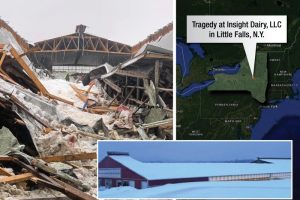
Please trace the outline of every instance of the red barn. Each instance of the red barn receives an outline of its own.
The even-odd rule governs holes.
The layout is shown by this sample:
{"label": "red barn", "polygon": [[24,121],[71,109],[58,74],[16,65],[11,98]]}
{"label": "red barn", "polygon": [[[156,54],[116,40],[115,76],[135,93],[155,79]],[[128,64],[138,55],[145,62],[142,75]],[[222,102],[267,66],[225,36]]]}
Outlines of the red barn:
{"label": "red barn", "polygon": [[106,157],[100,162],[99,163],[98,167],[99,167],[98,173],[99,183],[100,186],[104,186],[110,188],[110,187],[125,186],[131,186],[137,188],[146,188],[147,186],[147,182],[148,180],[144,177],[140,175],[135,172],[114,159],[115,156],[123,156],[129,157],[129,154],[125,153],[113,152],[108,152],[108,156]]}
{"label": "red barn", "polygon": [[269,178],[279,178],[290,177],[291,174],[289,165],[279,163],[286,162],[290,163],[290,160],[266,160],[270,162],[262,163],[201,163],[160,163],[142,162],[132,158],[128,153],[116,152],[108,152],[106,157],[98,163],[98,176],[99,186],[110,188],[110,187],[127,186],[131,186],[139,189],[173,183],[197,182],[202,181],[213,181],[256,180]]}
{"label": "red barn", "polygon": [[152,176],[146,173],[140,173],[136,170],[131,167],[127,166],[127,164],[131,165],[135,165],[136,169],[139,168],[141,169],[145,163],[140,162],[130,157],[128,153],[114,152],[108,152],[108,156],[103,159],[98,165],[98,172],[99,186],[109,187],[127,186],[131,186],[139,189],[171,183],[193,182],[202,181],[208,181],[208,177],[199,177],[177,178],[151,178]]}

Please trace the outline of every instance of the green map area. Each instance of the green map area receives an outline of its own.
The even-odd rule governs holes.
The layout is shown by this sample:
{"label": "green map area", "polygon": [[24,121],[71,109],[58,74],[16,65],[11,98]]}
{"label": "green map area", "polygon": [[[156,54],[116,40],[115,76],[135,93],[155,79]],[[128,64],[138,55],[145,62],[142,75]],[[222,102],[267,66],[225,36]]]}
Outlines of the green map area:
{"label": "green map area", "polygon": [[[177,66],[176,77],[177,75],[177,89],[181,90],[193,83],[197,83],[214,78],[216,81],[207,88],[187,97],[177,96],[177,139],[249,139],[251,135],[251,127],[259,120],[262,108],[270,106],[269,102],[273,100],[289,98],[292,94],[291,81],[293,73],[300,67],[300,1],[294,0],[287,1],[279,0],[228,0],[224,1],[214,0],[193,0],[187,1],[181,0],[177,0],[177,14],[176,30],[177,36],[186,40],[186,15],[287,15],[288,23],[288,41],[284,44],[257,44],[257,62],[261,62],[255,66],[256,73],[260,74],[253,80],[250,74],[242,80],[243,70],[247,70],[244,49],[242,44],[200,44],[205,52],[205,57],[201,58],[193,52],[193,58],[190,64],[190,72],[188,76],[183,77],[179,66]],[[216,66],[241,64],[241,71],[233,76],[224,74],[218,74],[213,77],[208,75],[209,70]],[[256,80],[261,83],[253,84]],[[238,85],[233,80],[238,81]]]}
{"label": "green map area", "polygon": [[239,72],[233,75],[223,74],[216,74],[214,77],[215,81],[214,84],[210,85],[208,88],[209,91],[247,91],[251,92],[252,97],[259,101],[259,102],[264,103],[266,99],[265,97],[267,85],[267,52],[257,52],[256,57],[255,64],[256,68],[254,76],[253,78],[246,58],[243,59],[240,64],[241,66]]}

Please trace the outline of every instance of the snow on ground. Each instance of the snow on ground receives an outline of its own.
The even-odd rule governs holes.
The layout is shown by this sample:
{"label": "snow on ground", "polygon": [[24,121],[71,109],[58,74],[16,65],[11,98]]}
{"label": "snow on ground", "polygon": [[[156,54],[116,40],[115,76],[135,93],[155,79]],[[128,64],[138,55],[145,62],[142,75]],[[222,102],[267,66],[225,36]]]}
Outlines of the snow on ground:
{"label": "snow on ground", "polygon": [[101,119],[102,119],[102,115],[89,113],[87,112],[83,112],[79,109],[72,106],[66,105],[58,105],[57,108],[57,116],[59,120],[59,121],[63,121],[65,119],[70,119],[74,122],[78,124],[85,125],[92,127]]}
{"label": "snow on ground", "polygon": [[[109,113],[101,114],[103,115],[84,112],[81,110],[84,104],[84,102],[77,97],[75,92],[70,85],[71,84],[75,86],[79,89],[87,91],[90,86],[84,86],[80,83],[74,83],[70,82],[60,79],[42,79],[41,81],[48,91],[52,94],[70,101],[74,103],[74,107],[58,101],[59,105],[57,107],[57,115],[60,121],[66,118],[71,118],[75,122],[82,125],[87,125],[91,127],[101,118],[108,129],[108,130],[112,130],[114,126],[114,118],[113,114]],[[105,105],[112,100],[106,99],[107,96],[98,88],[97,84],[92,87],[91,92],[88,97],[93,100],[100,104]],[[122,112],[119,117],[120,119],[122,116]],[[94,94],[101,94],[97,95]]]}
{"label": "snow on ground", "polygon": [[[84,90],[86,90],[90,87],[88,86],[84,86],[80,83],[74,83],[70,82],[60,79],[42,79],[41,81],[42,83],[50,93],[57,96],[73,102],[76,107],[82,107],[84,103],[77,97],[75,91],[71,88],[70,84],[72,84],[76,86],[78,88]],[[93,92],[98,92],[95,86],[90,90]]]}
{"label": "snow on ground", "polygon": [[200,177],[214,176],[233,175],[249,174],[264,173],[289,172],[291,172],[291,160],[267,160],[273,163],[269,164],[243,163],[151,163],[141,162],[136,160],[129,156],[109,156],[113,159],[139,174],[150,180],[162,179],[177,178]]}
{"label": "snow on ground", "polygon": [[136,189],[132,187],[121,187],[113,188],[102,191],[98,193],[99,198],[291,198],[291,179],[285,179],[283,180],[255,181],[245,181],[201,182],[171,184],[155,187],[143,189]]}

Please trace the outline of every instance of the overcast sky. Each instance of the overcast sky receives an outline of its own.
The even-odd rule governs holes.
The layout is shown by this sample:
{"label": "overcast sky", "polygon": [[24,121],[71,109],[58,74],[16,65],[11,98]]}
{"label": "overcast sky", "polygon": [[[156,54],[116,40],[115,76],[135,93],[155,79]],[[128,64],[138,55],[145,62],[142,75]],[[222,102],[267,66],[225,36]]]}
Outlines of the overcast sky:
{"label": "overcast sky", "polygon": [[162,27],[173,21],[173,0],[6,0],[1,2],[1,8],[0,17],[7,22],[23,37],[31,43],[64,35],[74,33],[76,25],[83,24],[88,26],[86,32],[112,40],[131,45],[135,44],[144,39],[150,34]]}
{"label": "overcast sky", "polygon": [[159,142],[127,142],[113,141],[111,142],[100,142],[98,149],[99,160],[102,160],[106,155],[106,151],[116,151],[129,152],[131,156],[139,160],[144,161],[181,162],[179,161],[229,161],[239,159],[255,159],[258,157],[290,157],[290,142],[258,142],[254,141],[240,142],[234,142],[230,141],[226,142],[173,142],[169,141]]}

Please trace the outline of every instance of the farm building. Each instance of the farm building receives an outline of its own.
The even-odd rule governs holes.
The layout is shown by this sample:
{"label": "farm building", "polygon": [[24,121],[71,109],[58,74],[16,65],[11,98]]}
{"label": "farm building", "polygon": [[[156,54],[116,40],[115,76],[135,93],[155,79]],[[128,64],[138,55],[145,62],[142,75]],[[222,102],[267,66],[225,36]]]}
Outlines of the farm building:
{"label": "farm building", "polygon": [[107,156],[98,163],[98,176],[99,186],[109,188],[123,186],[131,186],[140,189],[167,184],[174,183],[209,181],[226,181],[259,180],[291,178],[291,159],[266,159],[267,163],[187,163],[148,163],[139,161],[131,157],[128,153],[116,152],[107,152]]}

